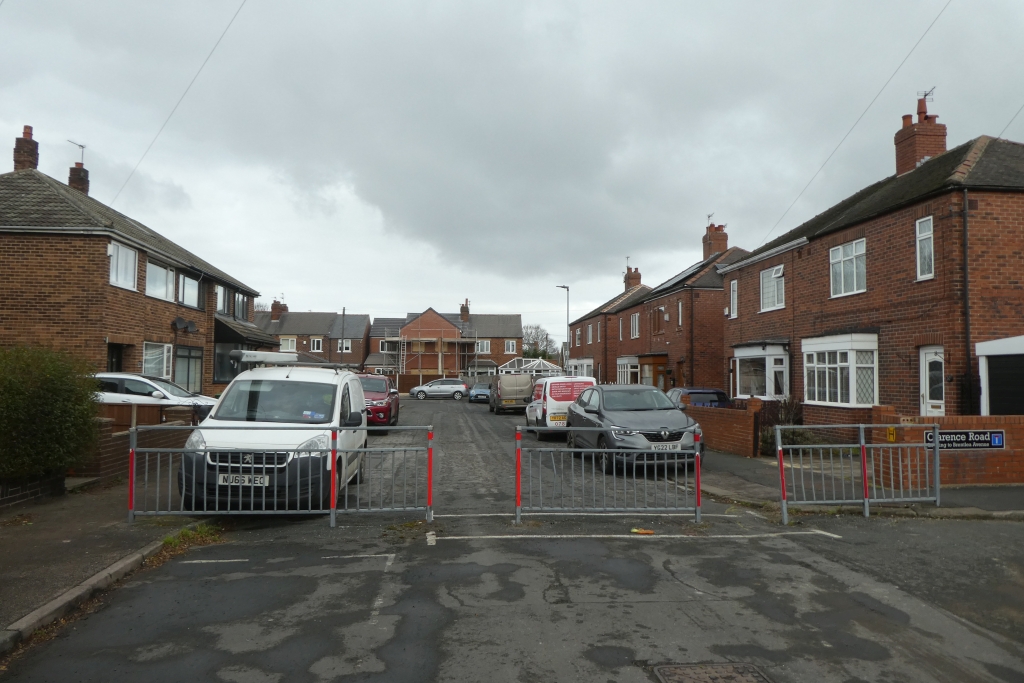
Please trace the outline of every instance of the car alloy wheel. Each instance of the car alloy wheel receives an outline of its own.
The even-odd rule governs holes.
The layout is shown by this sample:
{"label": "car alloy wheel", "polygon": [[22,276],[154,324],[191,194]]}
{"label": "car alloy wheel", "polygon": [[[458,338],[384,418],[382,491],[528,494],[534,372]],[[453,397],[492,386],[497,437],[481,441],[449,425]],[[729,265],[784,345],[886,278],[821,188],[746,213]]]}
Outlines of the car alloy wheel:
{"label": "car alloy wheel", "polygon": [[419,400],[424,400],[427,396],[426,392],[422,391],[420,391],[416,394],[416,398]]}
{"label": "car alloy wheel", "polygon": [[454,400],[458,401],[462,399],[463,395],[464,394],[460,391],[455,391],[452,396]]}
{"label": "car alloy wheel", "polygon": [[600,436],[597,443],[598,449],[602,451],[599,455],[599,465],[601,470],[607,474],[611,474],[614,473],[615,467],[615,461],[614,454],[606,452],[607,450],[607,444],[604,436]]}

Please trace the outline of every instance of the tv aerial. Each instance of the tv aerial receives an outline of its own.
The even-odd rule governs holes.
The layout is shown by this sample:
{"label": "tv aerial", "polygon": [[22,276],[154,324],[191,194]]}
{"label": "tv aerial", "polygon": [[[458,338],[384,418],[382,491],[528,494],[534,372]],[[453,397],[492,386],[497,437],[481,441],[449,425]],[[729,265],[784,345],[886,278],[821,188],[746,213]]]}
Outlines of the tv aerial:
{"label": "tv aerial", "polygon": [[81,158],[80,156],[80,161],[84,166],[84,152],[86,145],[78,143],[69,139],[67,141],[72,144],[78,147],[80,150]]}

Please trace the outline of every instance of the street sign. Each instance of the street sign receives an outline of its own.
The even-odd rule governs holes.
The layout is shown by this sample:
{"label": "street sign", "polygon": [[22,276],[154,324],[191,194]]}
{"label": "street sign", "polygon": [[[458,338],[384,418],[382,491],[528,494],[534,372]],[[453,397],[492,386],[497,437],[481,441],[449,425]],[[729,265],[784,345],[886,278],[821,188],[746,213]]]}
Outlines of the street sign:
{"label": "street sign", "polygon": [[[950,431],[939,431],[939,450],[1002,449],[1005,447],[1005,432],[1001,430],[954,430]],[[933,442],[933,433],[928,430],[925,434],[925,440],[930,446]]]}

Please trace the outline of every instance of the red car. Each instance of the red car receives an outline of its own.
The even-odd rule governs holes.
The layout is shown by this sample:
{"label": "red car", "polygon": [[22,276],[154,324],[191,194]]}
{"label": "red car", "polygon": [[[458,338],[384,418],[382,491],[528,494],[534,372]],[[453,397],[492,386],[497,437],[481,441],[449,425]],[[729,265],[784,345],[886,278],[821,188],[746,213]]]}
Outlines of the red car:
{"label": "red car", "polygon": [[386,375],[364,374],[359,376],[364,394],[368,425],[393,426],[398,425],[399,413],[399,392],[392,379]]}

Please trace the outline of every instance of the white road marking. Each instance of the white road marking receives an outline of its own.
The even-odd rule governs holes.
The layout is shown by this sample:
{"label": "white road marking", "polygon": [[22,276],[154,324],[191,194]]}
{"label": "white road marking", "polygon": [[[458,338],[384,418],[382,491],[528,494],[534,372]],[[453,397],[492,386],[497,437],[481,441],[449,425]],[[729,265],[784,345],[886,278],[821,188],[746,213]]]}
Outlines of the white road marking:
{"label": "white road marking", "polygon": [[426,533],[426,541],[428,546],[432,546],[436,544],[437,537],[435,532],[431,531]]}
{"label": "white road marking", "polygon": [[[624,516],[634,516],[641,515],[653,517],[693,517],[695,513],[649,513],[641,510],[621,512],[597,512],[580,511],[570,512],[541,512],[523,511],[522,515],[537,516],[568,516],[591,515],[611,517]],[[453,513],[451,514],[435,514],[434,518],[493,517],[513,517],[515,514],[499,513]],[[740,515],[715,513],[714,514],[702,513],[702,517],[736,518]]]}
{"label": "white road marking", "polygon": [[753,534],[716,534],[700,536],[695,535],[665,534],[643,535],[631,534],[527,534],[489,535],[467,536],[444,536],[431,538],[428,533],[428,545],[435,545],[437,540],[490,540],[523,539],[571,540],[580,539],[641,539],[646,541],[651,540],[702,540],[709,539],[732,540],[741,540],[806,535],[822,535],[840,540],[841,536],[820,530],[808,530]]}
{"label": "white road marking", "polygon": [[[373,603],[373,609],[371,612],[370,624],[373,625],[377,624],[381,607],[382,607],[384,599],[384,583],[383,580],[380,590]],[[396,554],[387,554],[388,559],[385,565],[384,572],[386,574],[394,560]]]}
{"label": "white road marking", "polygon": [[228,563],[249,562],[249,559],[224,559],[222,560],[189,560],[181,562],[181,564],[197,564],[220,563]]}
{"label": "white road marking", "polygon": [[[344,559],[363,558],[384,557],[393,558],[395,554],[354,554],[352,555],[345,555],[323,556],[322,559]],[[388,564],[390,566],[390,558]]]}

